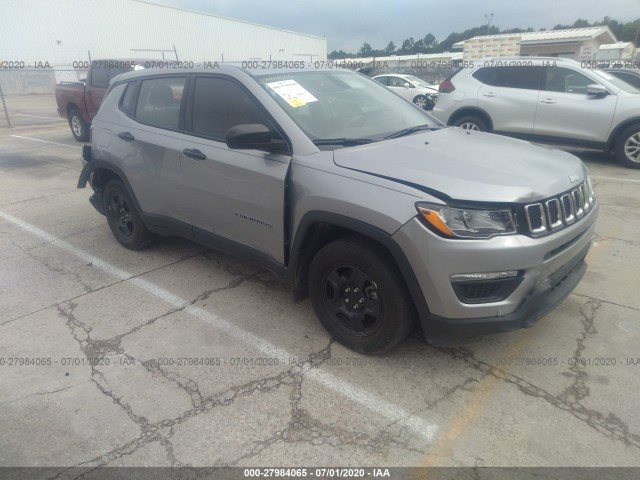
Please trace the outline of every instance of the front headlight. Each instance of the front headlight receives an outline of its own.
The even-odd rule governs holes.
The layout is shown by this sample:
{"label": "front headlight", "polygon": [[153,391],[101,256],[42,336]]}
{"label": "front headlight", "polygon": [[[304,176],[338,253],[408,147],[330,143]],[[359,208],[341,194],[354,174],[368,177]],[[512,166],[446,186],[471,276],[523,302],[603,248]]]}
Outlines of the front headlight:
{"label": "front headlight", "polygon": [[428,204],[417,204],[416,207],[421,216],[427,223],[431,227],[444,236],[451,238],[489,238],[496,235],[516,234],[516,230],[511,210],[505,209],[486,210],[474,209],[464,209]]}

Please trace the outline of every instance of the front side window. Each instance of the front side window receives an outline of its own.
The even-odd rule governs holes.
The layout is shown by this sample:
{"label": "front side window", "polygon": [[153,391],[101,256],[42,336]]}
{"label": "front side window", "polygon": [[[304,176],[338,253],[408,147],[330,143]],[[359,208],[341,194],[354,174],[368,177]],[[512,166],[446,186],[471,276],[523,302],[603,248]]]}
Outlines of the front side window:
{"label": "front side window", "polygon": [[409,83],[405,79],[398,77],[389,77],[389,81],[388,85],[391,87],[403,87],[405,83]]}
{"label": "front side window", "polygon": [[218,139],[224,139],[228,130],[233,127],[242,124],[262,124],[269,127],[271,123],[267,116],[260,108],[255,101],[242,87],[230,80],[219,78],[197,78],[195,82],[192,116],[192,130],[195,134]]}
{"label": "front side window", "polygon": [[183,94],[185,82],[185,77],[173,77],[169,78],[161,78],[142,80],[135,113],[135,118],[140,122],[152,126],[172,130],[178,130],[179,126],[181,101]]}
{"label": "front side window", "polygon": [[543,89],[547,91],[569,93],[577,93],[582,94],[586,93],[586,87],[595,83],[593,80],[580,73],[568,68],[560,67],[547,67],[545,74],[545,83]]}

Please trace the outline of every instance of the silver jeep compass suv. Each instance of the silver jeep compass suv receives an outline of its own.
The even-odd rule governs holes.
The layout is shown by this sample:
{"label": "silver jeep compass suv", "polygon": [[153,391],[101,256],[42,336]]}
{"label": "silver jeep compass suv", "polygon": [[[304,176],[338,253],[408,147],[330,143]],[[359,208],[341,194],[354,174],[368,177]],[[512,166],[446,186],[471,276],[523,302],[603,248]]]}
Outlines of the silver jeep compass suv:
{"label": "silver jeep compass suv", "polygon": [[309,295],[321,322],[336,339],[355,350],[367,353],[387,351],[402,341],[418,322],[430,343],[529,326],[569,294],[583,275],[598,208],[585,166],[573,155],[509,138],[444,126],[429,114],[361,74],[343,70],[248,71],[225,64],[216,69],[129,72],[115,78],[92,125],[92,143],[83,151],[84,165],[78,187],[91,183],[91,203],[104,215],[116,239],[130,250],[147,246],[156,235],[176,234],[261,264],[292,286],[295,300]]}
{"label": "silver jeep compass suv", "polygon": [[494,132],[536,141],[597,149],[607,152],[614,152],[618,161],[629,168],[640,168],[640,91],[624,81],[604,71],[595,69],[596,62],[576,62],[571,59],[526,57],[500,58],[477,60],[457,71],[440,85],[439,96],[432,113],[444,123],[468,129]]}

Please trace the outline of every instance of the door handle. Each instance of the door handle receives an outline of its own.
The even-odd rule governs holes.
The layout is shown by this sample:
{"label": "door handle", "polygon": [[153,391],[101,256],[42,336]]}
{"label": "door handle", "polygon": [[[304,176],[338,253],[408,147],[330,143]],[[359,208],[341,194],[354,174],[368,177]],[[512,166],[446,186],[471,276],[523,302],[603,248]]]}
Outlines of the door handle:
{"label": "door handle", "polygon": [[135,140],[135,137],[129,132],[121,132],[117,134],[118,137],[123,140],[128,142],[131,141]]}
{"label": "door handle", "polygon": [[197,149],[183,149],[183,154],[188,157],[199,161],[207,159],[206,155],[199,150]]}
{"label": "door handle", "polygon": [[548,98],[547,99],[543,99],[542,98],[541,103],[549,104],[553,104],[557,102],[556,101],[552,99]]}
{"label": "door handle", "polygon": [[487,92],[489,93],[482,94],[486,97],[495,97],[496,95],[496,94],[492,92]]}

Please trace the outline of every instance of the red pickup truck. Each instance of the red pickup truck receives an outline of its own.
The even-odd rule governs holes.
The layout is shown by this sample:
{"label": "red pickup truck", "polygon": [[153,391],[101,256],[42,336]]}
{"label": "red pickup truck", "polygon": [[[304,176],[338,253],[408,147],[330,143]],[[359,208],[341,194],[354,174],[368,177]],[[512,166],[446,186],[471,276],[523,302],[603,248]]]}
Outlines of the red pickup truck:
{"label": "red pickup truck", "polygon": [[[89,66],[87,78],[79,82],[64,82],[56,86],[55,95],[60,116],[67,118],[73,134],[77,141],[83,142],[89,140],[89,127],[100,106],[111,79],[118,74],[144,67],[150,60],[132,59],[112,59],[110,60],[93,60]],[[155,64],[159,60],[152,60]]]}

